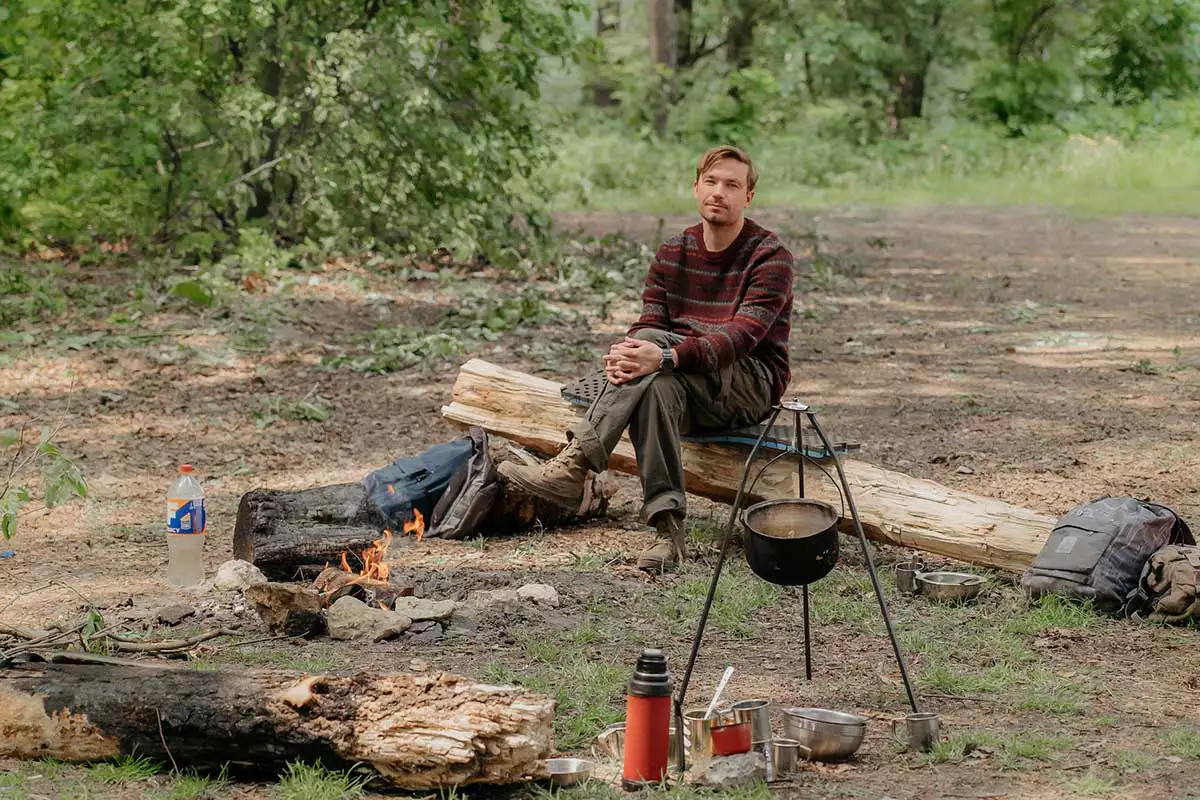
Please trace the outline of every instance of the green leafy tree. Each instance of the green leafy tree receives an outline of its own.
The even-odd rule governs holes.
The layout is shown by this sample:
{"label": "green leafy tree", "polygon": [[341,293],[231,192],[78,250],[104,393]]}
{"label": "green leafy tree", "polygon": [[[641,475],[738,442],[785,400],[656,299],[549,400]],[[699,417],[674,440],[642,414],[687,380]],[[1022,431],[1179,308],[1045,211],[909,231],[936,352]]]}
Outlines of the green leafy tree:
{"label": "green leafy tree", "polygon": [[285,243],[324,248],[339,246],[448,247],[467,253],[499,248],[514,239],[512,220],[538,211],[535,169],[548,152],[536,105],[544,59],[572,55],[574,0],[415,0],[399,3],[382,0],[75,0],[38,4],[18,0],[11,8],[1,67],[9,77],[0,89],[0,189],[24,238],[153,236],[200,251],[237,237],[245,227],[263,228]]}
{"label": "green leafy tree", "polygon": [[1111,0],[1100,6],[1096,14],[1094,40],[1100,55],[1095,60],[1102,87],[1112,100],[1120,104],[1134,103],[1156,96],[1194,93],[1200,85],[1200,3],[1195,0]]}

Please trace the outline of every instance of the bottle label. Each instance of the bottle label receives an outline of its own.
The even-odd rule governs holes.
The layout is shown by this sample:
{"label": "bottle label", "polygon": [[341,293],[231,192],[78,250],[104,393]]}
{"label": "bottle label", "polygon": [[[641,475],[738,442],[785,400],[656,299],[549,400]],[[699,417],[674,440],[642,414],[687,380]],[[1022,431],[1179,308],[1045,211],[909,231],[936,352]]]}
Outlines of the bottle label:
{"label": "bottle label", "polygon": [[206,520],[205,503],[203,499],[186,500],[176,499],[168,499],[168,533],[173,534],[180,534],[185,535],[205,533]]}

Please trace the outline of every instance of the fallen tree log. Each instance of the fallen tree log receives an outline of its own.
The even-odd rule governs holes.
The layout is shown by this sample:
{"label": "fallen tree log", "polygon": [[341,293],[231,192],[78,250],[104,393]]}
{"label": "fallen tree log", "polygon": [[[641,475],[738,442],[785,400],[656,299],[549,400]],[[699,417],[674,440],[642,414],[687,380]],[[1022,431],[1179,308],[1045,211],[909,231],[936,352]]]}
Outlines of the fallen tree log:
{"label": "fallen tree log", "polygon": [[271,671],[232,673],[174,669],[149,672],[145,667],[46,665],[0,670],[0,757],[30,760],[47,757],[72,762],[99,760],[135,752],[184,768],[217,769],[227,763],[276,773],[292,760],[320,760],[339,767],[368,763],[397,787],[416,791],[476,783],[504,784],[541,776],[553,746],[554,700],[517,687],[481,685],[450,675],[398,675],[309,676]]}
{"label": "fallen tree log", "polygon": [[[978,565],[1014,571],[1023,570],[1040,550],[1056,520],[1051,516],[870,465],[860,460],[843,459],[844,468],[867,536],[878,541],[940,555]],[[557,383],[475,359],[464,364],[454,385],[451,404],[441,409],[445,418],[463,426],[476,425],[541,453],[555,453],[565,445],[565,432],[583,413],[562,398]],[[734,498],[749,448],[739,446],[684,443],[683,454],[688,492],[730,503]],[[796,497],[797,458],[790,456],[778,460],[760,479],[755,500]],[[812,464],[805,464],[806,495],[841,507],[836,487]],[[637,474],[634,450],[626,435],[609,460],[611,469]],[[845,518],[842,530],[853,530]]]}
{"label": "fallen tree log", "polygon": [[[339,564],[344,552],[352,569],[359,569],[358,555],[382,536],[382,526],[370,504],[361,482],[311,488],[299,491],[253,490],[243,495],[239,504],[233,539],[233,556],[254,564],[272,580],[303,580],[315,578],[326,566]],[[480,528],[489,533],[505,533],[529,529],[537,524],[552,526],[576,517],[587,518],[606,513],[611,490],[599,480],[590,486],[582,513],[570,513],[553,504],[532,496],[517,487],[506,484]],[[492,438],[488,441],[492,460],[497,464],[516,458],[525,459],[529,456],[503,440]]]}

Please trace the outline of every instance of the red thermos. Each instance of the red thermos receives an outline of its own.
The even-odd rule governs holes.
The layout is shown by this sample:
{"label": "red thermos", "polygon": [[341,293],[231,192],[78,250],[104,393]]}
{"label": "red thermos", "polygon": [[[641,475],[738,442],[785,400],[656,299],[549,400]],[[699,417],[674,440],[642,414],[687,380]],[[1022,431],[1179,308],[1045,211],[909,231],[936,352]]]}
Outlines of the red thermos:
{"label": "red thermos", "polygon": [[661,784],[666,777],[669,757],[671,700],[673,682],[667,671],[667,659],[660,649],[644,649],[638,659],[634,675],[628,686],[623,775],[623,788],[630,790]]}

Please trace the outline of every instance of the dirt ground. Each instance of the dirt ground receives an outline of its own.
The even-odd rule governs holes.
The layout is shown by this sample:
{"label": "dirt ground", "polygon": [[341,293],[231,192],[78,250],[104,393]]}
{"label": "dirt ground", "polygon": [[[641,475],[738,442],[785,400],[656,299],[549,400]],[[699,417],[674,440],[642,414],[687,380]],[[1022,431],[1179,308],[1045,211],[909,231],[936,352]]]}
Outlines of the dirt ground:
{"label": "dirt ground", "polygon": [[[1050,212],[942,208],[886,211],[846,209],[811,216],[768,210],[757,218],[785,234],[803,267],[792,339],[793,392],[816,407],[830,435],[862,443],[861,460],[1053,515],[1106,493],[1153,499],[1200,523],[1200,455],[1192,445],[1200,391],[1200,220],[1180,218],[1077,219]],[[161,516],[165,489],[181,461],[196,465],[209,499],[208,571],[229,558],[237,501],[252,488],[296,489],[358,480],[368,471],[459,434],[439,417],[460,362],[469,354],[564,381],[581,373],[637,313],[633,284],[604,319],[594,312],[510,334],[424,368],[381,374],[321,368],[322,354],[381,322],[421,320],[455,300],[453,284],[338,263],[293,290],[256,347],[237,347],[240,322],[166,308],[141,320],[133,347],[71,346],[63,337],[112,327],[73,312],[0,349],[0,429],[35,420],[65,423],[59,440],[79,461],[92,489],[90,500],[23,517],[11,557],[0,561],[0,621],[38,626],[79,615],[85,597],[112,618],[134,620],[183,601],[198,611],[184,626],[241,620],[249,637],[263,635],[258,622],[227,595],[167,589]],[[1200,653],[1196,633],[1028,609],[1006,575],[992,574],[989,589],[975,606],[941,610],[888,592],[923,704],[941,713],[947,748],[936,758],[900,752],[888,724],[906,711],[898,675],[853,543],[843,540],[843,566],[814,588],[814,681],[804,681],[798,594],[758,584],[735,558],[724,619],[709,628],[689,697],[708,699],[725,664],[737,668],[728,696],[855,710],[873,717],[868,739],[855,761],[812,768],[772,790],[783,797],[939,798],[1200,797]],[[559,610],[531,610],[454,637],[431,632],[370,646],[268,643],[240,649],[217,640],[194,654],[201,665],[245,664],[317,670],[447,669],[488,679],[518,679],[554,691],[553,675],[600,667],[618,688],[642,644],[662,646],[681,672],[713,560],[723,510],[698,499],[693,507],[695,560],[679,575],[650,579],[632,566],[651,536],[636,523],[636,480],[621,477],[611,519],[572,528],[466,542],[403,541],[392,560],[428,597],[463,597],[470,589],[550,582],[563,596]],[[565,231],[654,239],[690,221],[591,214],[560,217]],[[335,410],[326,422],[256,418],[259,398],[327,397]],[[584,733],[622,715],[618,689],[593,720],[575,707],[569,749],[585,754]],[[71,265],[67,275],[83,283],[120,280],[100,268]],[[884,549],[877,557],[885,565],[907,554]],[[247,784],[227,796],[257,796]],[[139,796],[135,786],[113,796]]]}

